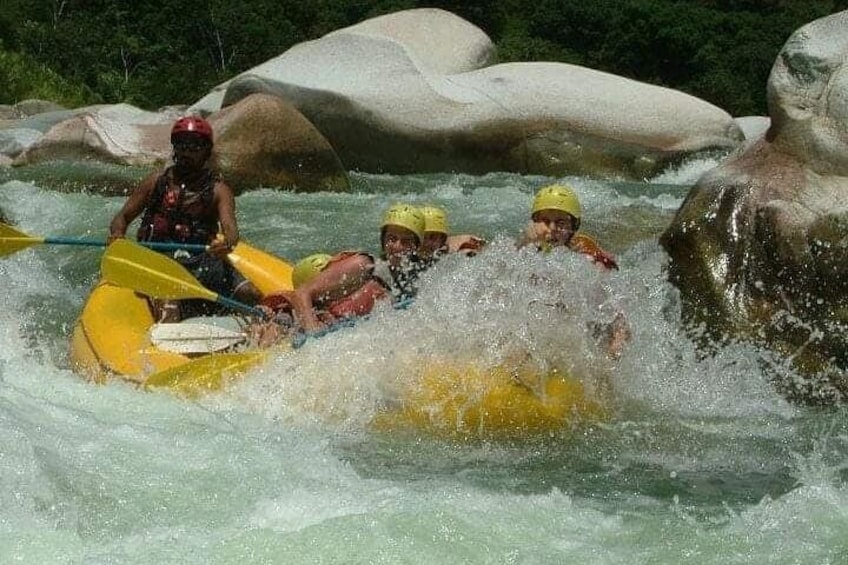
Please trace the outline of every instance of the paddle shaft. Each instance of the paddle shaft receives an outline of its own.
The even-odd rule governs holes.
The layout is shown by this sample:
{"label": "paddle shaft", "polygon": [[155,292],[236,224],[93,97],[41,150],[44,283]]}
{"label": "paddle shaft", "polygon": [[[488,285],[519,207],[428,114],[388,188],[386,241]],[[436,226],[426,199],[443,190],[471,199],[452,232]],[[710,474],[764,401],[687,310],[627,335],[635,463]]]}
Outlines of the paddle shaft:
{"label": "paddle shaft", "polygon": [[[46,244],[107,247],[108,243],[103,240],[97,240],[75,237],[66,237],[62,236],[46,237],[32,236],[7,224],[0,222],[0,257],[14,253],[35,245]],[[203,252],[207,246],[196,244],[187,244],[167,242],[139,242],[143,246],[160,251],[172,251],[181,250],[197,252]]]}
{"label": "paddle shaft", "polygon": [[219,294],[213,301],[217,303],[235,310],[254,315],[264,320],[268,319],[268,314],[264,311],[258,308],[248,305],[236,300],[228,298]]}
{"label": "paddle shaft", "polygon": [[[204,251],[207,246],[200,244],[188,244],[165,242],[139,241],[138,243],[145,247],[159,251],[173,251],[182,249],[188,251]],[[58,237],[45,237],[42,243],[47,244],[88,246],[99,247],[107,247],[107,242],[100,240],[56,236]]]}

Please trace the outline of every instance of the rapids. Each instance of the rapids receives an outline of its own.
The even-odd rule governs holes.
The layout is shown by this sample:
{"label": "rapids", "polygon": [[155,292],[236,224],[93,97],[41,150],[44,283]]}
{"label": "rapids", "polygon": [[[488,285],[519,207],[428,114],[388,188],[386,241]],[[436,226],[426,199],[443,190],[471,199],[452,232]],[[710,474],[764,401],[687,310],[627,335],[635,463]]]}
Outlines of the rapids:
{"label": "rapids", "polygon": [[[706,357],[680,327],[677,291],[664,280],[665,255],[656,240],[698,175],[716,163],[701,159],[639,184],[567,178],[580,194],[585,212],[583,228],[619,257],[621,271],[603,277],[571,254],[516,252],[511,243],[525,221],[533,190],[552,179],[511,175],[354,176],[355,192],[307,194],[262,190],[241,195],[236,204],[244,238],[291,261],[312,252],[362,248],[376,253],[380,212],[396,200],[443,204],[455,231],[483,235],[491,247],[472,260],[450,259],[426,274],[419,300],[406,311],[380,310],[367,321],[272,359],[223,394],[188,402],[163,392],[147,393],[119,381],[101,387],[84,382],[68,369],[68,336],[97,274],[99,249],[38,246],[3,258],[0,324],[0,563],[63,564],[242,563],[838,563],[846,560],[848,430],[844,410],[795,407],[774,392],[769,379],[788,370],[780,360],[745,344],[731,344]],[[565,365],[592,390],[604,390],[612,413],[608,421],[565,429],[556,435],[505,441],[446,438],[408,431],[375,431],[368,422],[425,364],[445,359],[502,359],[518,351],[529,352],[537,363]],[[123,199],[47,190],[37,178],[0,183],[0,207],[18,228],[32,235],[101,237]],[[600,356],[584,328],[611,307],[625,310],[634,337],[618,362]],[[526,284],[532,273],[544,274],[541,285]]]}

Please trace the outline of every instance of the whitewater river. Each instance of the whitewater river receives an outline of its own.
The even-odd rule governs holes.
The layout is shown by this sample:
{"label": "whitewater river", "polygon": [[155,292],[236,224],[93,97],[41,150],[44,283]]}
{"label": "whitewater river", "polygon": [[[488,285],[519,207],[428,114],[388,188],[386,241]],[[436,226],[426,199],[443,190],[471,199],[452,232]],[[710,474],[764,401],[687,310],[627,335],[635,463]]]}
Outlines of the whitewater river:
{"label": "whitewater river", "polygon": [[[544,255],[516,251],[510,243],[526,220],[533,190],[552,179],[501,174],[478,177],[448,175],[403,177],[355,175],[353,194],[295,194],[262,189],[239,197],[237,204],[244,238],[292,261],[314,251],[377,247],[380,213],[395,200],[445,204],[455,230],[485,235],[492,246],[473,260],[445,261],[426,276],[419,301],[406,312],[381,311],[368,321],[276,357],[223,394],[194,401],[140,390],[119,381],[102,387],[84,382],[68,368],[68,336],[98,272],[99,249],[39,246],[0,259],[4,292],[0,296],[0,555],[1,564],[173,564],[352,563],[419,564],[845,563],[848,559],[847,425],[844,410],[791,406],[774,392],[769,379],[788,376],[780,361],[747,345],[731,345],[705,357],[680,328],[678,294],[664,279],[666,257],[656,241],[699,173],[715,164],[705,160],[639,184],[568,179],[583,196],[585,229],[618,255],[622,271],[603,278],[584,261],[563,253]],[[601,379],[610,386],[608,421],[566,428],[556,434],[507,440],[447,437],[422,432],[375,430],[370,421],[397,389],[430,363],[485,358],[496,361],[517,351],[530,352],[535,359],[567,364],[591,391]],[[30,235],[100,237],[123,199],[46,190],[36,181],[7,180],[0,183],[0,209]],[[600,290],[627,313],[634,339],[615,363],[596,352],[585,328],[596,312],[587,298]],[[541,284],[527,286],[528,273],[548,273]],[[567,311],[545,306],[553,301],[571,304]]]}

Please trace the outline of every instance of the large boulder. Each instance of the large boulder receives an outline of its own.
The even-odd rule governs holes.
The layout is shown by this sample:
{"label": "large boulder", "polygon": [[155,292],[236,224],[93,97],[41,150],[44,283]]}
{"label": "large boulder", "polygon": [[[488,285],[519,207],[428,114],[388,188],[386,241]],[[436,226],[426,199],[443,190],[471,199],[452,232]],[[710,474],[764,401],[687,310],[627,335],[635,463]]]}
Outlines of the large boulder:
{"label": "large boulder", "polygon": [[[0,109],[0,154],[4,162],[13,163],[13,159],[38,142],[48,130],[57,124],[73,117],[78,111],[61,109],[44,112],[30,116],[25,115],[15,106],[8,106]],[[54,107],[46,105],[42,107]]]}
{"label": "large boulder", "polygon": [[700,151],[730,151],[742,142],[743,134],[728,113],[690,95],[577,66],[557,63],[515,63],[490,66],[495,50],[489,38],[479,29],[451,13],[435,9],[415,9],[379,17],[302,44],[222,85],[193,106],[196,110],[213,111],[257,92],[272,93],[288,100],[326,136],[349,169],[396,173],[455,171],[482,173],[495,170],[547,175],[592,174],[640,178],[655,173],[670,162]]}
{"label": "large boulder", "polygon": [[766,116],[746,116],[735,118],[735,121],[742,131],[745,139],[743,148],[748,148],[765,136],[771,124],[771,119]]}
{"label": "large boulder", "polygon": [[222,172],[235,189],[244,186],[285,187],[302,191],[329,191],[348,190],[350,186],[347,174],[334,150],[313,125],[288,103],[275,96],[257,94],[243,99],[213,115],[210,119],[216,132],[215,150]]}
{"label": "large boulder", "polygon": [[16,166],[54,160],[93,160],[127,165],[148,166],[166,161],[169,154],[167,142],[170,125],[177,116],[145,111],[127,104],[97,105],[77,110],[70,117],[55,124],[35,143],[17,157],[15,161]]}
{"label": "large boulder", "polygon": [[19,102],[13,105],[0,104],[0,120],[20,119],[39,114],[54,113],[61,112],[66,110],[63,106],[50,101],[35,99],[28,99]]}
{"label": "large boulder", "polygon": [[6,129],[0,128],[0,155],[7,157],[10,163],[12,159],[40,140],[43,135],[40,131],[28,128],[12,128]]}
{"label": "large boulder", "polygon": [[58,112],[66,110],[63,106],[52,101],[37,99],[28,99],[15,103],[14,108],[20,117],[26,117],[40,114]]}
{"label": "large boulder", "polygon": [[[303,190],[343,190],[349,187],[347,176],[329,144],[298,112],[279,98],[263,96],[242,101],[243,103],[209,117],[216,132],[216,152],[225,178],[232,172],[237,189],[242,190],[260,187],[278,187]],[[35,116],[21,121],[17,128],[1,131],[0,142],[6,139],[7,156],[15,156],[13,166],[23,166],[59,160],[107,163],[137,167],[163,167],[171,158],[170,131],[173,121],[184,113],[175,107],[151,113],[126,104],[92,106],[75,110],[55,123]],[[95,178],[97,171],[91,171],[90,187],[98,187],[105,193],[123,193],[129,188],[123,183],[115,183],[114,172],[105,170],[101,179]],[[39,123],[51,124],[43,136],[37,137]],[[23,141],[32,141],[22,151]],[[31,132],[26,138],[21,132]],[[32,124],[36,129],[23,127]]]}
{"label": "large boulder", "polygon": [[848,235],[848,10],[812,22],[795,32],[782,49],[774,65],[767,85],[771,125],[765,135],[698,181],[660,240],[671,257],[670,276],[680,289],[692,321],[706,323],[716,337],[743,337],[785,353],[805,379],[779,382],[790,396],[816,402],[842,400],[848,392],[844,371],[848,364]]}
{"label": "large boulder", "polygon": [[20,118],[19,113],[15,110],[14,105],[0,104],[0,120],[15,120]]}
{"label": "large boulder", "polygon": [[77,109],[59,110],[46,112],[29,116],[25,116],[13,122],[9,121],[4,121],[0,127],[7,128],[14,128],[33,129],[45,133],[54,126],[73,117],[78,113],[87,111],[86,107]]}

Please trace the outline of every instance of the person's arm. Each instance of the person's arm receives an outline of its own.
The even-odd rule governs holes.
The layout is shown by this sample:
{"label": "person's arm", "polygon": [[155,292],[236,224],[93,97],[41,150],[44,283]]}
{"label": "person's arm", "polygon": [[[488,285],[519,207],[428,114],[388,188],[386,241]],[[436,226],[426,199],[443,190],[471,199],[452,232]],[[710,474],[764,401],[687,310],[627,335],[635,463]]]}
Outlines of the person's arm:
{"label": "person's arm", "polygon": [[[338,300],[348,296],[360,288],[369,280],[374,269],[374,260],[369,254],[358,252],[344,252],[335,256],[325,268],[312,279],[292,292],[290,300],[301,327],[307,331],[315,331],[321,327],[322,321],[316,313],[314,307],[316,302]],[[331,323],[336,321],[331,317],[323,322]]]}
{"label": "person's arm", "polygon": [[464,251],[467,254],[474,254],[480,250],[485,245],[486,241],[483,239],[471,234],[459,234],[448,236],[447,242],[448,250],[453,253]]}
{"label": "person's arm", "polygon": [[108,244],[117,239],[125,237],[128,227],[131,223],[145,208],[159,176],[158,172],[148,176],[134,189],[122,207],[110,222],[109,231]]}
{"label": "person's arm", "polygon": [[214,191],[214,203],[216,208],[221,229],[225,239],[223,240],[215,239],[210,244],[209,252],[215,255],[224,257],[236,246],[239,240],[239,232],[237,222],[235,215],[235,199],[234,194],[229,185],[222,181],[218,181],[215,186]]}
{"label": "person's arm", "polygon": [[324,326],[315,311],[312,298],[308,292],[295,290],[290,292],[289,298],[294,312],[297,323],[305,332],[313,332],[318,330]]}

